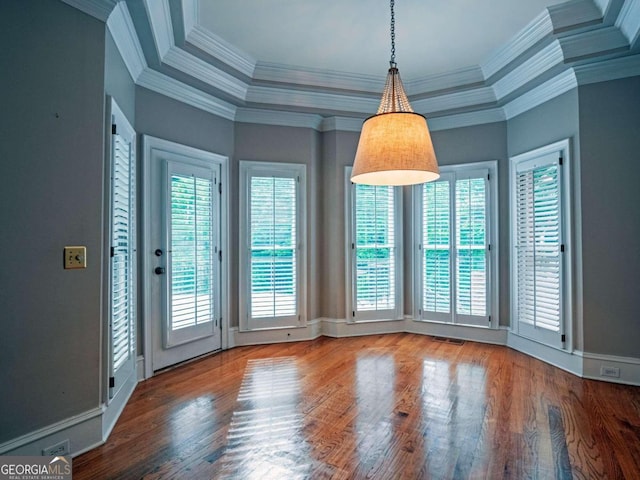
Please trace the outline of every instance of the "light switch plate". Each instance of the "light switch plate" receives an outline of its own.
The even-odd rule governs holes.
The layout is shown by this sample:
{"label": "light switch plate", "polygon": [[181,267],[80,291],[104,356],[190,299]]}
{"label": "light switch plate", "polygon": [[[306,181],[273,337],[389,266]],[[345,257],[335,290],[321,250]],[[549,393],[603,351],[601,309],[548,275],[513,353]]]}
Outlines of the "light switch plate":
{"label": "light switch plate", "polygon": [[86,246],[65,246],[64,249],[64,269],[81,269],[86,268]]}

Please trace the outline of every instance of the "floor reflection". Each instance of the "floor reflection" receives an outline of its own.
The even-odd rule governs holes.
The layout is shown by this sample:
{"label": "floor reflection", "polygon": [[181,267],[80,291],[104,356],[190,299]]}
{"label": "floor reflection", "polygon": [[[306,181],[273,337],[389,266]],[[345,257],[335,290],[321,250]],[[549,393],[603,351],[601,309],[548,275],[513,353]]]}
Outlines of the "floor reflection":
{"label": "floor reflection", "polygon": [[294,357],[281,357],[277,358],[250,360],[247,365],[239,393],[237,407],[233,414],[228,433],[226,450],[222,462],[222,470],[218,478],[248,479],[276,479],[285,478],[289,480],[307,478],[311,468],[309,457],[309,447],[302,433],[303,419],[298,409],[301,390],[297,365]]}

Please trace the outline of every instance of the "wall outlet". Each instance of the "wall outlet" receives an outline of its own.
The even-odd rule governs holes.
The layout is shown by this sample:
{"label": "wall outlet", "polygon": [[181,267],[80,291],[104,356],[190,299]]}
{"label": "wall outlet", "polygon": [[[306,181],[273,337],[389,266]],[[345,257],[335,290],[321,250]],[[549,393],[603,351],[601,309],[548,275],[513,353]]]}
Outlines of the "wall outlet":
{"label": "wall outlet", "polygon": [[601,366],[601,376],[613,377],[618,378],[620,377],[620,368],[611,366]]}
{"label": "wall outlet", "polygon": [[52,446],[46,448],[42,450],[42,456],[62,456],[69,455],[70,451],[70,447],[68,438]]}

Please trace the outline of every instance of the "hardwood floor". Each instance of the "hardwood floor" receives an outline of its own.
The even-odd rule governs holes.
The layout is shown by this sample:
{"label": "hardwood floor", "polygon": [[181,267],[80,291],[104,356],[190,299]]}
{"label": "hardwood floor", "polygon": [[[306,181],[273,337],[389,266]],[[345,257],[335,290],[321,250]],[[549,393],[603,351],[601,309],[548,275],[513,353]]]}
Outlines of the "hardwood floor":
{"label": "hardwood floor", "polygon": [[356,478],[401,479],[531,478],[640,479],[640,388],[581,379],[505,347],[466,342],[462,346],[412,334],[386,335],[336,339],[322,337],[316,341],[240,348],[222,352],[159,375],[139,384],[106,444],[74,459],[74,480],[118,478],[253,479],[349,479]]}

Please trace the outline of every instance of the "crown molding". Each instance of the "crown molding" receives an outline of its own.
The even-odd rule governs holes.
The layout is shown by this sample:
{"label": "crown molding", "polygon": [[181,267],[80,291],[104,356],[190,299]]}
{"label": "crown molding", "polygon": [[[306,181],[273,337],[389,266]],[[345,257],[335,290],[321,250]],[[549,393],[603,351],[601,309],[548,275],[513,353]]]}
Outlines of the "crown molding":
{"label": "crown molding", "polygon": [[197,24],[188,30],[185,21],[185,38],[187,42],[224,63],[234,69],[248,77],[254,77],[256,65],[256,60],[238,49],[213,33]]}
{"label": "crown molding", "polygon": [[335,131],[339,131],[360,132],[362,128],[363,119],[350,117],[341,117],[336,116],[324,118],[320,129],[322,132]]}
{"label": "crown molding", "polygon": [[503,98],[555,66],[561,64],[564,60],[562,49],[558,40],[555,40],[534,55],[526,62],[522,64],[493,84],[497,99],[499,100]]}
{"label": "crown molding", "polygon": [[619,28],[626,38],[630,46],[634,48],[637,44],[640,33],[640,0],[626,0],[614,25]]}
{"label": "crown molding", "polygon": [[485,79],[483,72],[480,66],[472,66],[448,72],[432,75],[415,80],[404,82],[406,92],[409,96],[423,94],[431,92],[450,89],[476,84],[483,83]]}
{"label": "crown molding", "polygon": [[522,30],[503,46],[497,50],[493,52],[490,56],[481,66],[485,79],[489,78],[513,62],[521,55],[531,48],[547,36],[553,33],[553,25],[548,11],[544,10]]}
{"label": "crown molding", "polygon": [[315,114],[310,114],[291,112],[268,110],[245,108],[239,108],[236,110],[235,121],[241,123],[247,123],[282,126],[305,128],[319,130],[323,120],[322,116]]}
{"label": "crown molding", "polygon": [[184,33],[185,31],[185,38],[190,31],[194,28],[199,25],[199,4],[198,0],[181,0]]}
{"label": "crown molding", "polygon": [[234,120],[236,113],[236,107],[215,97],[183,83],[168,76],[151,69],[147,68],[138,79],[137,84],[143,87],[200,109],[217,116],[230,120]]}
{"label": "crown molding", "polygon": [[560,95],[577,87],[578,85],[576,75],[572,69],[568,69],[551,79],[527,92],[503,106],[504,113],[506,119],[510,119],[518,115],[534,108]]}
{"label": "crown molding", "polygon": [[477,89],[466,90],[419,100],[411,101],[414,110],[424,114],[461,108],[470,107],[495,103],[497,99],[494,90],[490,87],[475,88]]}
{"label": "crown molding", "polygon": [[379,100],[371,98],[340,94],[315,92],[313,91],[286,89],[258,86],[249,86],[246,99],[248,103],[271,105],[299,108],[312,108],[322,110],[330,110],[360,113],[375,112],[378,107]]}
{"label": "crown molding", "polygon": [[111,12],[115,6],[118,0],[61,0],[65,3],[87,14],[104,22],[107,20]]}
{"label": "crown molding", "polygon": [[238,99],[243,100],[246,98],[248,85],[235,77],[222,71],[201,59],[177,47],[172,46],[162,59],[162,63],[177,69]]}
{"label": "crown molding", "polygon": [[497,108],[486,109],[477,111],[431,118],[427,120],[430,131],[446,130],[451,129],[491,123],[501,122],[506,120],[504,112],[502,108],[496,107]]}
{"label": "crown molding", "polygon": [[127,68],[135,84],[140,76],[147,67],[147,64],[131,17],[129,11],[125,2],[118,2],[107,20],[107,26],[113,38]]}
{"label": "crown molding", "polygon": [[561,38],[559,40],[564,58],[567,62],[585,57],[608,53],[616,50],[620,51],[628,47],[627,40],[618,28],[611,26]]}
{"label": "crown molding", "polygon": [[607,60],[596,63],[587,64],[574,67],[575,74],[579,85],[584,85],[588,84],[614,80],[636,76],[640,76],[640,54]]}
{"label": "crown molding", "polygon": [[166,0],[142,0],[149,20],[156,49],[158,56],[162,59],[175,44],[172,27],[169,2]]}
{"label": "crown molding", "polygon": [[386,76],[374,76],[307,68],[295,67],[271,63],[257,62],[253,77],[254,81],[262,81],[324,88],[377,93],[381,94],[384,87]]}
{"label": "crown molding", "polygon": [[547,7],[552,24],[554,33],[564,31],[586,25],[595,23],[602,20],[603,15],[600,6],[595,4],[595,0],[570,0],[570,1],[554,5]]}

